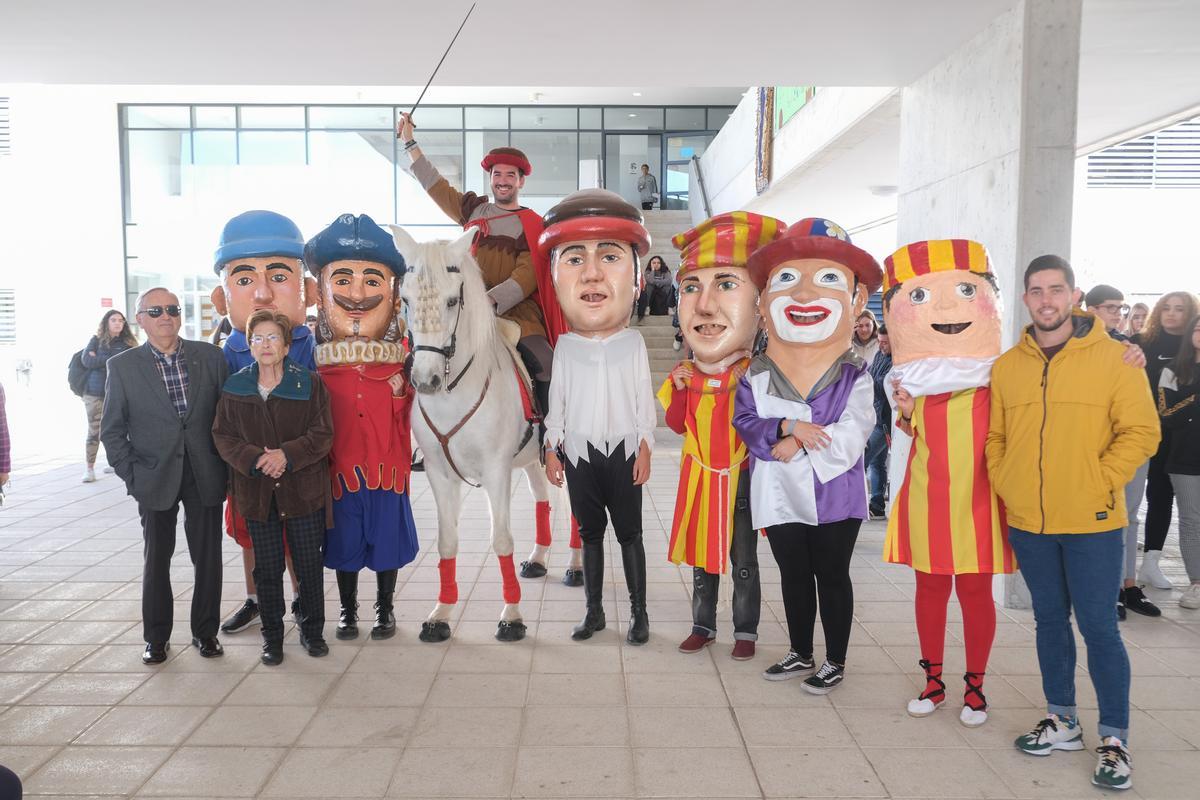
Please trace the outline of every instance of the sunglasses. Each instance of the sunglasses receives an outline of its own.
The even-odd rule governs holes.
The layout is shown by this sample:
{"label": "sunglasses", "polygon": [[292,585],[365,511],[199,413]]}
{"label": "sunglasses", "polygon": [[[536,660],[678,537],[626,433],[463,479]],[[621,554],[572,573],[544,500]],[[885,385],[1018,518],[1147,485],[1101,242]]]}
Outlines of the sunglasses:
{"label": "sunglasses", "polygon": [[168,305],[166,306],[153,306],[142,309],[137,313],[144,313],[150,317],[157,319],[165,312],[171,317],[180,317],[181,309],[179,305]]}

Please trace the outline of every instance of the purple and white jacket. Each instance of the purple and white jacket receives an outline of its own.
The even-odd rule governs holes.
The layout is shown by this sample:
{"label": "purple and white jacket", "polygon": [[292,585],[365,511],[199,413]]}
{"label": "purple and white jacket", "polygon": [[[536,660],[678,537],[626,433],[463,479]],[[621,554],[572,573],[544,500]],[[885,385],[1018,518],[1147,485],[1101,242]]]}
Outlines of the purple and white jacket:
{"label": "purple and white jacket", "polygon": [[[765,353],[754,359],[736,391],[733,424],[750,451],[750,495],[752,522],[755,529],[790,523],[814,525],[868,517],[864,456],[866,443],[875,425],[873,381],[863,360],[849,349],[820,379],[805,399]],[[802,448],[790,462],[776,461],[771,454],[782,419],[795,419],[822,425],[832,441],[828,448],[810,453]]]}

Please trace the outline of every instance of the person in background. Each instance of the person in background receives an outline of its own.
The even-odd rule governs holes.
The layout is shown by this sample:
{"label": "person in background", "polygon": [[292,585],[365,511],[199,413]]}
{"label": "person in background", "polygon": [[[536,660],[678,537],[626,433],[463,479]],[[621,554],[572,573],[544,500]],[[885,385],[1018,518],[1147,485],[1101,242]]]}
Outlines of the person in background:
{"label": "person in background", "polygon": [[1187,325],[1179,351],[1175,359],[1162,369],[1157,388],[1157,403],[1164,430],[1170,432],[1171,444],[1166,458],[1165,469],[1171,480],[1179,510],[1179,540],[1186,571],[1190,582],[1179,601],[1180,608],[1200,609],[1200,316],[1193,316]]}
{"label": "person in background", "polygon": [[[1129,520],[1124,532],[1125,548],[1124,582],[1119,597],[1117,610],[1119,619],[1124,620],[1128,610],[1150,617],[1161,617],[1161,610],[1147,598],[1136,582],[1138,532],[1139,526],[1135,511],[1141,504],[1145,490],[1148,462],[1138,467],[1133,479],[1125,487],[1125,497]],[[1114,287],[1101,284],[1092,288],[1085,296],[1085,308],[1103,323],[1110,337],[1119,342],[1130,342],[1129,337],[1119,332],[1118,328],[1129,308],[1124,302],[1123,294]],[[1138,347],[1130,343],[1129,347]]]}
{"label": "person in background", "polygon": [[[89,370],[84,390],[83,399],[88,421],[88,432],[85,444],[86,465],[83,483],[96,482],[95,466],[100,440],[99,436],[107,373],[105,365],[110,357],[137,346],[138,342],[129,327],[125,317],[119,310],[111,309],[103,315],[95,335],[90,339],[81,356],[82,365]],[[112,473],[112,467],[106,467],[103,472]]]}
{"label": "person in background", "polygon": [[654,202],[657,198],[659,190],[656,178],[650,174],[650,168],[648,164],[641,164],[641,173],[638,178],[637,185],[641,203],[642,210],[649,210],[653,208]]}
{"label": "person in background", "polygon": [[654,316],[666,316],[675,305],[674,292],[674,276],[662,257],[653,255],[644,271],[645,285],[637,300],[637,319],[639,324],[648,312]]}
{"label": "person in background", "polygon": [[[1174,492],[1171,480],[1165,469],[1165,465],[1171,445],[1171,430],[1164,428],[1160,446],[1150,459],[1146,483],[1146,515],[1142,564],[1137,576],[1139,581],[1159,589],[1170,589],[1174,586],[1163,573],[1159,563],[1171,521],[1174,503]],[[1200,303],[1194,295],[1185,291],[1175,291],[1165,295],[1156,302],[1144,329],[1132,338],[1145,352],[1147,376],[1151,387],[1157,389],[1162,369],[1173,360],[1179,351],[1187,321],[1200,312]]]}
{"label": "person in background", "polygon": [[305,323],[314,337],[316,336],[316,332],[318,320],[317,316],[312,314],[307,314]]}
{"label": "person in background", "polygon": [[1131,337],[1141,332],[1145,325],[1146,320],[1149,314],[1149,308],[1145,303],[1137,302],[1131,306],[1125,321],[1122,332]]}
{"label": "person in background", "polygon": [[872,311],[865,308],[857,318],[854,327],[854,333],[852,339],[852,345],[854,352],[860,356],[869,367],[873,363],[874,359],[880,348],[878,338],[878,323]]}
{"label": "person in background", "polygon": [[885,378],[892,368],[891,350],[886,327],[881,325],[877,332],[879,350],[867,368],[874,383],[874,406],[876,414],[876,424],[867,443],[866,454],[866,466],[870,492],[869,505],[869,517],[874,520],[881,519],[886,515],[887,465],[892,419],[889,397],[890,389],[885,383]]}

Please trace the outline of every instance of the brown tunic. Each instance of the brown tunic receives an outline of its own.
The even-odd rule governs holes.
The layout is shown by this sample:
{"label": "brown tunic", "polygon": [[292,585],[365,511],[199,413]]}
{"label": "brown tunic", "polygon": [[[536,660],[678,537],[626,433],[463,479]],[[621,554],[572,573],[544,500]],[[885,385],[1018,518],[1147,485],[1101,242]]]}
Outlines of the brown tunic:
{"label": "brown tunic", "polygon": [[489,294],[496,303],[496,314],[519,324],[522,337],[533,335],[546,337],[542,312],[532,294],[537,290],[537,281],[528,243],[520,219],[513,211],[501,208],[473,192],[462,193],[451,186],[423,154],[412,163],[411,171],[438,206],[457,223],[465,227],[474,220],[487,219],[486,228],[477,240],[476,258]]}

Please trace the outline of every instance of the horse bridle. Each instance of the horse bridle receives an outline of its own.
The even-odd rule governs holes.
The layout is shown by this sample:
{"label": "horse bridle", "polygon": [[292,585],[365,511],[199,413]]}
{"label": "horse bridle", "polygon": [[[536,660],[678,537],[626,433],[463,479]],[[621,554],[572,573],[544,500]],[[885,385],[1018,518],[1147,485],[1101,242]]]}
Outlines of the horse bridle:
{"label": "horse bridle", "polygon": [[[458,326],[462,316],[464,303],[464,283],[460,282],[456,308],[456,318],[447,344],[441,347],[437,347],[429,345],[414,345],[413,353],[424,351],[436,353],[444,358],[444,379],[446,383],[446,392],[450,393],[458,384],[472,365],[475,355],[474,353],[452,382],[450,379],[451,361],[456,352],[457,334]],[[446,272],[460,273],[461,271],[458,266],[451,265],[446,267]]]}

